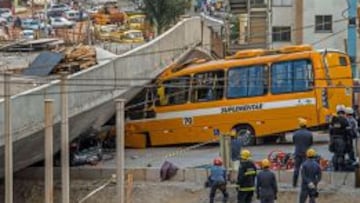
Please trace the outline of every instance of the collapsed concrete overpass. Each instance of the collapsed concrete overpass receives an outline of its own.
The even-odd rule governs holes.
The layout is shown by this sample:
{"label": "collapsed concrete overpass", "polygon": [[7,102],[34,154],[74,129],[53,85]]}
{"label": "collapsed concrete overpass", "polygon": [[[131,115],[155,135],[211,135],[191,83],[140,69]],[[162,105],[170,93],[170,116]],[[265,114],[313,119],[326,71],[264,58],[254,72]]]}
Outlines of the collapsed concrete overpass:
{"label": "collapsed concrete overpass", "polygon": [[[211,31],[206,24],[198,17],[184,19],[162,35],[150,42],[126,53],[115,57],[108,60],[100,61],[98,65],[86,70],[79,72],[68,77],[69,130],[70,139],[73,139],[86,130],[90,128],[98,129],[114,114],[115,110],[114,99],[119,98],[130,99],[136,94],[141,86],[149,82],[161,72],[171,63],[179,58],[188,56],[195,47],[199,47],[209,53],[211,48]],[[60,122],[61,118],[60,105],[60,91],[59,80],[57,80],[11,97],[12,113],[12,134],[13,138],[14,170],[18,170],[43,159],[44,155],[43,149],[44,131],[44,99],[54,99],[54,151],[60,150]],[[4,116],[0,116],[0,177],[4,172]],[[0,115],[4,115],[4,102],[0,99]]]}

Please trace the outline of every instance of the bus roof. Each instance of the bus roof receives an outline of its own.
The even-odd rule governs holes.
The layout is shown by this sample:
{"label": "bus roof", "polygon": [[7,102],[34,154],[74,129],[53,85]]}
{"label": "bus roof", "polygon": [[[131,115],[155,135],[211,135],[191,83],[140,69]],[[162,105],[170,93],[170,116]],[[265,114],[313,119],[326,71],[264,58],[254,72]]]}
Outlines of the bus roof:
{"label": "bus roof", "polygon": [[298,58],[308,56],[313,53],[319,53],[318,51],[314,50],[310,51],[300,52],[295,53],[283,54],[277,54],[261,56],[248,58],[238,59],[230,59],[214,60],[205,62],[200,64],[196,63],[194,63],[190,64],[178,71],[164,77],[163,79],[171,78],[176,77],[182,75],[190,74],[198,71],[201,70],[205,71],[216,70],[216,67],[219,67],[218,70],[223,69],[234,66],[246,66],[264,63],[268,63],[274,61],[277,57],[279,61],[292,59],[293,58]]}
{"label": "bus roof", "polygon": [[175,68],[170,71],[166,71],[167,73],[171,73],[160,76],[161,80],[164,80],[183,75],[187,75],[201,71],[206,71],[226,69],[230,67],[239,66],[247,66],[259,64],[263,63],[263,64],[272,62],[277,61],[282,61],[294,59],[305,58],[309,57],[312,54],[321,54],[325,52],[334,52],[342,54],[347,54],[339,50],[333,49],[314,49],[309,45],[298,45],[294,46],[287,46],[277,49],[270,50],[260,49],[243,50],[238,52],[232,56],[227,57],[221,60],[215,60],[209,61],[196,59],[184,64],[180,64],[178,68],[175,64]]}

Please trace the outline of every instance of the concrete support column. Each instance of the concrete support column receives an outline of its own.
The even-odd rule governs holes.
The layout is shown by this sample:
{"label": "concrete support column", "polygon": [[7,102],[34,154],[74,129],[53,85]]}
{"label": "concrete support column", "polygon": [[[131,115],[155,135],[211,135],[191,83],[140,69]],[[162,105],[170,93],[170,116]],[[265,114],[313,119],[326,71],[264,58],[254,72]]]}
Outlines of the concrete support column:
{"label": "concrete support column", "polygon": [[116,160],[117,184],[116,188],[117,192],[117,198],[119,203],[125,203],[125,193],[124,180],[125,176],[124,172],[125,164],[124,158],[125,152],[124,147],[125,149],[125,143],[124,145],[125,140],[124,121],[125,117],[124,115],[125,111],[124,106],[125,100],[123,99],[118,99],[114,102],[116,102]]}
{"label": "concrete support column", "polygon": [[44,144],[45,158],[45,198],[45,203],[52,203],[53,201],[53,100],[45,100],[45,110],[44,108],[45,116],[45,140]]}

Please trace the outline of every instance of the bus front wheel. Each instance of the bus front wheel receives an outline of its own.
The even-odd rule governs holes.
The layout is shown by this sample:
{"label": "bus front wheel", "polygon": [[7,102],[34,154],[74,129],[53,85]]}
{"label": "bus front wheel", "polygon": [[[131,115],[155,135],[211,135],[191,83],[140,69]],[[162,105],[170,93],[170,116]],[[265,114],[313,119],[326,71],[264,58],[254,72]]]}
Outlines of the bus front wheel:
{"label": "bus front wheel", "polygon": [[240,139],[242,141],[242,145],[244,146],[248,146],[255,145],[256,143],[255,131],[254,130],[251,126],[247,125],[239,125],[235,127],[237,134],[237,135]]}

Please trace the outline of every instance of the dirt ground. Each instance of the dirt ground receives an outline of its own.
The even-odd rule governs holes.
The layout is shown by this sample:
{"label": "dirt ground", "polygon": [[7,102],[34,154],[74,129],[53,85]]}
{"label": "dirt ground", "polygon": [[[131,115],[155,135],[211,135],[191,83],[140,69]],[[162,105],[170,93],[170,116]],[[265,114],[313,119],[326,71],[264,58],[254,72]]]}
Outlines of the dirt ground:
{"label": "dirt ground", "polygon": [[[150,183],[136,182],[133,187],[131,199],[130,203],[204,203],[209,202],[208,195],[210,190],[202,188],[202,185],[195,185],[194,183],[174,182]],[[15,203],[34,203],[43,202],[43,183],[39,182],[23,181],[16,180],[14,184],[15,191],[14,193]],[[357,202],[360,195],[360,190],[340,188],[334,190],[322,191],[317,202],[320,203],[348,203]],[[77,202],[93,190],[103,184],[105,181],[71,181],[71,202]],[[111,184],[103,190],[97,193],[86,201],[86,203],[115,203],[116,199],[115,184]],[[281,192],[280,192],[277,203],[292,203],[297,201],[298,192],[292,189],[288,190],[280,187]],[[60,202],[61,188],[58,182],[55,187],[55,195],[54,202]],[[229,202],[235,202],[236,194],[235,189],[229,189],[231,198]],[[3,186],[0,186],[0,199],[3,199]],[[217,198],[217,202],[221,202],[221,196],[218,191]]]}

